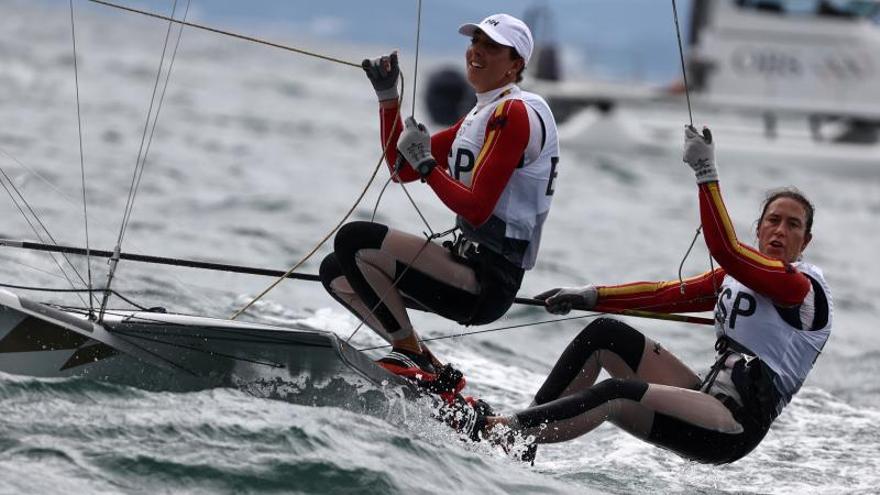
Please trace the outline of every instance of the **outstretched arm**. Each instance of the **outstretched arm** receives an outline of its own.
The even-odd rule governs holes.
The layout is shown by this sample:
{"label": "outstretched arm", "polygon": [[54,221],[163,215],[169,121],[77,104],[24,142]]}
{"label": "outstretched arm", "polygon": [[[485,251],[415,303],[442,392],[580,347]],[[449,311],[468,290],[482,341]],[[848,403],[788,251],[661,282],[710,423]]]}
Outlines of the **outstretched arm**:
{"label": "outstretched arm", "polygon": [[725,275],[723,269],[719,268],[688,279],[659,282],[638,282],[609,286],[589,286],[551,289],[536,296],[537,299],[546,300],[548,312],[558,314],[566,314],[572,309],[614,312],[621,310],[643,310],[663,313],[708,311],[713,308],[717,292]]}
{"label": "outstretched arm", "polygon": [[723,268],[719,268],[684,280],[677,280],[654,282],[636,282],[611,286],[599,286],[597,303],[594,309],[600,311],[628,309],[644,310],[665,313],[710,311],[714,306],[718,289],[725,275]]}

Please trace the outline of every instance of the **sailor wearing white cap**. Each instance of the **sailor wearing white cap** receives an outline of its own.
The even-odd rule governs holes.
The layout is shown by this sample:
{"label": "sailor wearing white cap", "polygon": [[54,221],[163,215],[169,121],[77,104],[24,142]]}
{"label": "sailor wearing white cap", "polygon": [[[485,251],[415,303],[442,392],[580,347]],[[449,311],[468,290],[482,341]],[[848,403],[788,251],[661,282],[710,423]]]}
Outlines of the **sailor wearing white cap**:
{"label": "sailor wearing white cap", "polygon": [[534,44],[531,32],[527,25],[522,21],[510,15],[502,13],[488,16],[478,24],[470,23],[464,24],[459,27],[459,33],[468,36],[473,36],[479,29],[496,43],[506,46],[512,47],[523,60],[526,66],[531,56]]}
{"label": "sailor wearing white cap", "polygon": [[[456,216],[456,223],[462,234],[448,247],[372,222],[353,222],[341,227],[334,241],[335,251],[322,262],[321,278],[330,294],[393,345],[393,352],[379,362],[391,372],[433,383],[430,390],[441,390],[437,382],[450,383],[449,392],[457,392],[464,383],[454,372],[451,380],[441,379],[444,370],[421,342],[408,316],[408,309],[426,310],[466,325],[484,325],[501,317],[512,304],[525,272],[535,264],[544,221],[548,215],[557,176],[559,148],[554,117],[542,97],[522,90],[516,85],[532,53],[533,42],[528,26],[508,14],[495,14],[476,24],[463,24],[458,31],[472,38],[465,55],[469,82],[477,94],[477,104],[453,126],[432,135],[411,117],[401,122],[398,98],[399,67],[396,53],[362,63],[380,102],[381,144],[391,143],[385,156],[396,182],[424,181]],[[399,155],[405,164],[397,171],[395,164]]]}
{"label": "sailor wearing white cap", "polygon": [[527,25],[518,19],[507,14],[495,14],[484,19],[478,24],[470,23],[460,26],[459,33],[472,37],[472,43],[466,54],[467,70],[467,78],[478,94],[522,80],[522,73],[531,56],[533,48],[533,41],[531,33]]}

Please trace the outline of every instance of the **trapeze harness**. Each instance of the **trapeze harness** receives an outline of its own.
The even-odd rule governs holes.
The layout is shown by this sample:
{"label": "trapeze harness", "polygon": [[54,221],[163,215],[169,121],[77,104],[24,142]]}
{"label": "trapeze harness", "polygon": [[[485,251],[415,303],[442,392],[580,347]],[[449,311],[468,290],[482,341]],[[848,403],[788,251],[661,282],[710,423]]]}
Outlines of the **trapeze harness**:
{"label": "trapeze harness", "polygon": [[800,262],[791,265],[809,278],[811,287],[802,304],[790,307],[779,306],[765,296],[759,294],[728,275],[724,278],[716,307],[717,358],[701,383],[700,390],[715,397],[725,405],[745,430],[731,441],[730,458],[722,462],[731,462],[747,454],[761,441],[772,423],[801,387],[830,336],[832,325],[832,309],[829,289],[820,269],[808,263]]}
{"label": "trapeze harness", "polygon": [[[514,84],[477,95],[477,105],[455,125],[432,136],[432,153],[439,165],[425,179],[439,198],[457,214],[456,225],[461,234],[445,244],[455,261],[473,268],[480,286],[479,296],[473,295],[399,262],[395,279],[407,307],[432,312],[464,324],[486,324],[502,316],[512,304],[526,270],[534,266],[540,242],[542,227],[550,208],[559,153],[559,147],[554,118],[546,102],[537,95],[522,91]],[[380,249],[389,227],[374,222],[352,222],[341,229],[335,240],[335,251],[322,264],[321,277],[331,294],[330,281],[344,275],[353,288],[392,337],[400,325],[357,268],[355,257],[360,249]],[[382,144],[386,143],[393,128],[399,134],[402,126],[395,107],[381,109]],[[421,178],[410,166],[398,170],[397,180],[407,182]],[[394,146],[388,146],[386,158],[393,172],[397,154]]]}
{"label": "trapeze harness", "polygon": [[[700,389],[711,390],[723,369],[746,373],[751,377],[763,377],[755,384],[762,390],[753,390],[754,399],[760,399],[762,417],[774,419],[800,388],[830,336],[832,311],[827,284],[820,269],[812,264],[800,262],[791,265],[810,279],[811,287],[803,304],[792,307],[781,307],[726,275],[719,297],[715,313],[718,357]],[[733,355],[739,359],[730,360]]]}

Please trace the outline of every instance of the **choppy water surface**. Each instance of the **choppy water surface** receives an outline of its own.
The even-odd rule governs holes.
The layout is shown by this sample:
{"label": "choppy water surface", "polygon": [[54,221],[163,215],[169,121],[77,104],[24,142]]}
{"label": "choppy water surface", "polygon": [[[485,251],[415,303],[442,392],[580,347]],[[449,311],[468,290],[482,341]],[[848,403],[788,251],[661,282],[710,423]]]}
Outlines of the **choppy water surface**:
{"label": "choppy water surface", "polygon": [[[221,492],[402,493],[406,492],[563,493],[711,493],[721,491],[755,493],[871,493],[880,485],[880,386],[880,342],[875,335],[880,272],[872,261],[880,240],[880,171],[806,167],[777,160],[747,161],[724,154],[724,135],[717,136],[723,186],[737,229],[748,239],[764,189],[795,183],[817,202],[815,237],[806,257],[824,268],[835,296],[836,330],[809,381],[755,453],[731,466],[710,467],[689,463],[607,427],[569,443],[541,447],[535,467],[522,466],[485,446],[461,443],[410,404],[378,414],[256,398],[242,390],[222,389],[183,394],[150,392],[80,379],[50,380],[0,375],[0,492]],[[298,260],[338,221],[365,184],[380,154],[374,96],[360,70],[185,30],[124,245],[128,251],[282,268]],[[524,296],[555,285],[673,278],[699,220],[692,176],[675,155],[597,155],[571,141],[564,143],[559,183],[538,266],[525,278]],[[0,20],[0,162],[61,244],[84,244],[76,113],[68,12],[64,2],[46,7],[13,1]],[[91,246],[110,250],[117,236],[166,28],[160,22],[83,7],[77,27]],[[505,412],[526,405],[566,343],[586,320],[524,328],[438,342],[432,348],[465,371],[473,392]],[[145,303],[177,311],[226,317],[271,281],[252,277],[122,264],[117,287]],[[255,317],[271,323],[302,323],[348,335],[357,324],[313,282],[286,282],[259,305]],[[713,335],[705,328],[649,321],[634,322],[697,369],[711,362]],[[0,282],[65,287],[53,262],[45,254],[0,250]],[[417,233],[425,229],[399,188],[390,187],[379,208],[378,219]],[[435,231],[452,225],[448,212],[425,186],[413,184],[410,189]],[[33,239],[33,235],[9,200],[1,201],[0,237]],[[438,317],[416,316],[417,327],[429,338],[463,331]],[[494,327],[544,320],[547,316],[530,308],[515,308]],[[355,61],[375,50],[363,47],[321,46],[332,54]],[[700,242],[684,267],[691,274],[709,267]],[[381,185],[376,183],[355,216],[369,218]],[[376,345],[379,340],[362,330],[355,339],[357,345]],[[97,261],[92,270],[102,281],[106,264]],[[310,261],[302,271],[315,273],[318,262]],[[422,78],[430,72],[431,60],[424,60]]]}

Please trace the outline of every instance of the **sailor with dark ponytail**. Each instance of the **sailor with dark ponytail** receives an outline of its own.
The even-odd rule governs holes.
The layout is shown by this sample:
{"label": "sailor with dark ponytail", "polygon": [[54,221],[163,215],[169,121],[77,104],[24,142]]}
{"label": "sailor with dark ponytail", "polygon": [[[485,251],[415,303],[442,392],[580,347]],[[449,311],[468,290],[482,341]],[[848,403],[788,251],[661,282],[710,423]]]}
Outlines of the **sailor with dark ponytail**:
{"label": "sailor with dark ponytail", "polygon": [[[718,172],[714,160],[714,144],[708,128],[699,133],[689,125],[686,131],[684,158],[696,175],[703,234],[711,254],[721,267],[684,281],[643,282],[550,289],[537,297],[545,299],[550,313],[567,313],[571,308],[601,312],[625,309],[648,309],[657,312],[715,311],[716,349],[715,363],[699,376],[664,347],[623,322],[608,318],[594,320],[570,343],[535,396],[532,406],[506,416],[491,416],[475,422],[480,433],[504,442],[509,428],[539,443],[558,442],[585,434],[607,420],[636,437],[695,461],[707,463],[730,463],[746,455],[759,444],[778,415],[800,389],[830,336],[834,314],[830,291],[820,268],[800,258],[812,238],[814,206],[802,193],[792,188],[773,191],[765,199],[757,226],[758,250],[739,241],[722,198]],[[611,379],[595,383],[602,369],[611,374]]]}

